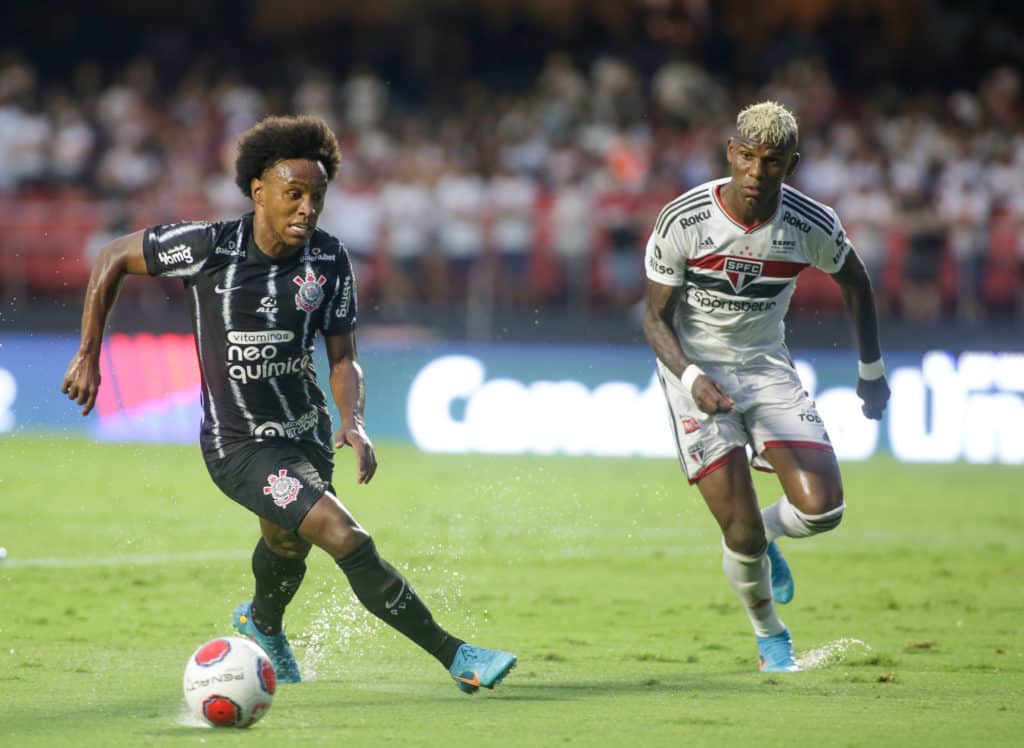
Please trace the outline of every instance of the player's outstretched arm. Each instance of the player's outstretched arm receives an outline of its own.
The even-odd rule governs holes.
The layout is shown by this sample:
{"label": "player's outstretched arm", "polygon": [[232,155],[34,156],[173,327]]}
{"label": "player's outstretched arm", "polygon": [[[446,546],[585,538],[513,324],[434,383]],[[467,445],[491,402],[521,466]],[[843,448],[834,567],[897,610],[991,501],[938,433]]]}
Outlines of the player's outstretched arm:
{"label": "player's outstretched arm", "polygon": [[71,360],[64,377],[61,391],[82,407],[81,414],[86,416],[94,407],[100,383],[99,357],[103,333],[109,314],[115,303],[125,274],[145,275],[147,271],[143,251],[143,230],[116,239],[101,250],[92,268],[85,295],[81,327],[81,341],[79,350]]}
{"label": "player's outstretched arm", "polygon": [[876,420],[881,418],[891,393],[885,375],[879,337],[875,300],[870,280],[862,261],[851,248],[842,267],[832,276],[840,287],[845,304],[852,319],[859,353],[859,374],[857,392],[863,403],[862,411],[866,417]]}
{"label": "player's outstretched arm", "polygon": [[682,291],[682,286],[671,286],[647,280],[645,290],[645,312],[643,320],[644,333],[650,345],[663,364],[679,378],[684,387],[688,388],[695,402],[702,411],[709,414],[731,411],[735,404],[722,387],[687,358],[680,345],[672,325],[672,315]]}
{"label": "player's outstretched arm", "polygon": [[364,428],[365,386],[363,372],[357,360],[355,336],[353,332],[341,335],[324,336],[330,368],[330,388],[338,410],[341,423],[335,437],[335,448],[340,449],[347,445],[353,448],[356,458],[358,483],[369,483],[377,470],[377,461],[373,445]]}

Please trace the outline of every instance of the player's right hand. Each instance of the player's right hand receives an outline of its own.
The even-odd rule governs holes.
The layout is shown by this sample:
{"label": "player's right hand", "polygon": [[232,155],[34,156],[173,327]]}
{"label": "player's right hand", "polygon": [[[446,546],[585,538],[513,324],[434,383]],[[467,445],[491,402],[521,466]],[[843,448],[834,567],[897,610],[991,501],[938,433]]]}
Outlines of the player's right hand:
{"label": "player's right hand", "polygon": [[719,413],[730,412],[735,406],[735,402],[718,383],[706,374],[702,374],[694,380],[691,394],[699,409],[703,412],[712,415]]}
{"label": "player's right hand", "polygon": [[67,395],[69,399],[76,402],[82,406],[81,414],[85,416],[92,410],[95,404],[101,380],[99,364],[97,356],[85,354],[80,351],[72,358],[64,377],[61,392]]}

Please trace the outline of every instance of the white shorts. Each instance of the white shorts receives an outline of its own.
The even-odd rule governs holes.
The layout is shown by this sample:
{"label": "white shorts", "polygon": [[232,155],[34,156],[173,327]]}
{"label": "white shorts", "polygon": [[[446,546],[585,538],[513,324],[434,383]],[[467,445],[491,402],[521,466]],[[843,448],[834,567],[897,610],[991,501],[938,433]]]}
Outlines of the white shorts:
{"label": "white shorts", "polygon": [[771,467],[760,455],[765,449],[780,446],[800,447],[833,451],[829,436],[812,400],[804,389],[794,368],[788,366],[716,367],[701,365],[705,372],[717,382],[736,403],[733,411],[712,416],[700,411],[689,392],[685,392],[679,379],[658,360],[657,364],[659,377],[668,403],[672,428],[680,463],[690,483],[695,483],[730,460],[734,451],[751,446],[752,466],[757,469],[771,471]]}

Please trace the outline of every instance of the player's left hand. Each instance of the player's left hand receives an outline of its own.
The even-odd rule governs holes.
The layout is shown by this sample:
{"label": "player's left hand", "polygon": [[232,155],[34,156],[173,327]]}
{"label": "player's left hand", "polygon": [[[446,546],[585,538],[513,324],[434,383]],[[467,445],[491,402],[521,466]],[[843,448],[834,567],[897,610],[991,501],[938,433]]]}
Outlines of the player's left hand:
{"label": "player's left hand", "polygon": [[877,379],[871,380],[859,379],[856,391],[863,403],[862,410],[865,417],[874,420],[880,420],[890,396],[890,390],[886,378],[883,376]]}
{"label": "player's left hand", "polygon": [[377,470],[377,460],[372,442],[361,425],[339,429],[335,438],[335,449],[341,449],[348,445],[355,451],[357,471],[357,483],[362,484],[369,483]]}

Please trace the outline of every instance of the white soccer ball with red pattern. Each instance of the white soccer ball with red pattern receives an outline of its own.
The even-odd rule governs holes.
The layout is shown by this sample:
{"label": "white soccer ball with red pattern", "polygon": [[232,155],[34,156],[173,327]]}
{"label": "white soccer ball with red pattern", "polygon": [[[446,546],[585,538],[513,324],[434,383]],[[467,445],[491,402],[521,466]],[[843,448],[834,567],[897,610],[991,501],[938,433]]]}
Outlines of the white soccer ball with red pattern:
{"label": "white soccer ball with red pattern", "polygon": [[239,637],[222,637],[203,644],[190,657],[185,669],[183,686],[186,702],[196,716],[212,726],[246,728],[258,721],[271,707],[276,687],[276,673],[270,660],[264,650],[251,640]]}

